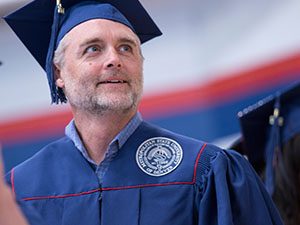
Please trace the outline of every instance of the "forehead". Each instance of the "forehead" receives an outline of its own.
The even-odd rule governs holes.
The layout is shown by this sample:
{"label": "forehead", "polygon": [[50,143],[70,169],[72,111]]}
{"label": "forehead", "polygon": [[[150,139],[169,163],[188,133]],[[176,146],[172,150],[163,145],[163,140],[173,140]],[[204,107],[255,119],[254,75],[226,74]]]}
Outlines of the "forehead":
{"label": "forehead", "polygon": [[101,38],[108,37],[113,39],[114,38],[118,39],[119,38],[126,38],[131,39],[137,43],[137,44],[141,44],[140,43],[138,36],[127,26],[121,23],[105,19],[93,19],[82,23],[78,25],[72,29],[64,36],[68,38],[68,39],[75,40],[83,40],[89,38],[94,38],[96,37]]}

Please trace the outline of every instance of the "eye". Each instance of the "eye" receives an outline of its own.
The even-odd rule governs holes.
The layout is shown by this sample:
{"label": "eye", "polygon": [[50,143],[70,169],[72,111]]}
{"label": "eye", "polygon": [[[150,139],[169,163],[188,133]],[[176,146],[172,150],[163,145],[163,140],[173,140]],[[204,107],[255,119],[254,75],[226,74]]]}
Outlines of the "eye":
{"label": "eye", "polygon": [[121,52],[132,52],[132,47],[129,45],[121,45],[119,49],[120,49]]}
{"label": "eye", "polygon": [[84,53],[92,53],[96,52],[101,51],[100,47],[95,45],[91,46],[90,46],[85,49]]}

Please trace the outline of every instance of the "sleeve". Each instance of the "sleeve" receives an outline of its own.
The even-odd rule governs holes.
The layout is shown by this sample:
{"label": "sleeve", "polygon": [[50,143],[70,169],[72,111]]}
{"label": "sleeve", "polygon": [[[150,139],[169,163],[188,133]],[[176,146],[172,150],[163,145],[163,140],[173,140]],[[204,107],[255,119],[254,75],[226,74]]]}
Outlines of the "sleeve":
{"label": "sleeve", "polygon": [[278,212],[260,179],[246,159],[238,153],[228,150],[221,150],[217,152],[214,151],[214,157],[203,157],[202,162],[200,157],[198,165],[201,171],[197,170],[197,182],[196,182],[198,193],[197,192],[196,202],[198,214],[198,225],[231,225],[235,224],[252,225],[279,225],[283,224]]}

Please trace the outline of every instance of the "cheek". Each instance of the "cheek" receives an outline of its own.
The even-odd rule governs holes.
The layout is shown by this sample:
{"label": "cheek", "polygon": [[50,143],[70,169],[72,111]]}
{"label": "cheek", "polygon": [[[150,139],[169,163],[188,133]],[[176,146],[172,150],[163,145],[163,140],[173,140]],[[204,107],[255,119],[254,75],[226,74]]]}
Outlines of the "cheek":
{"label": "cheek", "polygon": [[135,68],[135,73],[138,79],[143,79],[143,66],[141,65]]}
{"label": "cheek", "polygon": [[135,74],[140,75],[142,73],[143,69],[143,62],[139,60],[132,61],[131,59],[131,61],[127,61],[126,63],[128,70],[129,70]]}
{"label": "cheek", "polygon": [[94,76],[100,68],[97,63],[93,62],[82,62],[84,63],[76,64],[72,65],[69,71],[70,71],[73,77],[78,79],[85,78],[92,76]]}
{"label": "cheek", "polygon": [[87,76],[88,74],[93,75],[98,74],[99,72],[103,67],[101,63],[102,62],[86,62],[80,65],[80,69],[79,69],[83,75],[85,73]]}

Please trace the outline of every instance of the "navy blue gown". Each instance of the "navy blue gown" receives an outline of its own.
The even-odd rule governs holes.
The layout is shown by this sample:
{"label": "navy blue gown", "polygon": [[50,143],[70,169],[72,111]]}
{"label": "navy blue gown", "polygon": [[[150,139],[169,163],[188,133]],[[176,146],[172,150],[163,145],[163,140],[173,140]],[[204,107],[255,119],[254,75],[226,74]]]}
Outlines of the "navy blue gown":
{"label": "navy blue gown", "polygon": [[[101,186],[93,169],[76,148],[69,138],[65,137],[47,146],[31,158],[13,169],[6,177],[12,187],[20,205],[31,224],[66,225],[211,225],[261,225],[282,224],[279,214],[261,182],[248,162],[244,157],[233,151],[224,150],[217,147],[197,140],[182,136],[143,122],[119,151],[107,170]],[[163,151],[157,151],[152,147],[155,142],[166,142],[158,147]],[[158,167],[155,160],[161,160],[167,165],[172,158],[172,164]],[[148,151],[149,155],[145,158],[143,154]],[[43,220],[38,222],[38,216]],[[180,145],[180,149],[174,143]]]}

